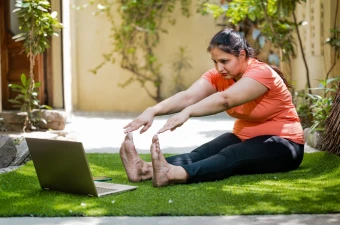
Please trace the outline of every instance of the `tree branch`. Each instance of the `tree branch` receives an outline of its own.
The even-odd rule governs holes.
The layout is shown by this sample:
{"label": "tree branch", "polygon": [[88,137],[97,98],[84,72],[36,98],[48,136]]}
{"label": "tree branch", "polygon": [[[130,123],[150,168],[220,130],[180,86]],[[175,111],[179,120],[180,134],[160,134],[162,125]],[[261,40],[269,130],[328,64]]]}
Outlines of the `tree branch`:
{"label": "tree branch", "polygon": [[309,70],[305,55],[303,48],[302,42],[298,27],[297,23],[296,14],[295,16],[295,11],[293,11],[292,16],[293,14],[294,24],[296,28],[298,39],[300,47],[300,49],[304,63],[306,69],[306,73],[307,83],[308,91],[311,95],[311,91],[310,87],[311,89],[309,74]]}

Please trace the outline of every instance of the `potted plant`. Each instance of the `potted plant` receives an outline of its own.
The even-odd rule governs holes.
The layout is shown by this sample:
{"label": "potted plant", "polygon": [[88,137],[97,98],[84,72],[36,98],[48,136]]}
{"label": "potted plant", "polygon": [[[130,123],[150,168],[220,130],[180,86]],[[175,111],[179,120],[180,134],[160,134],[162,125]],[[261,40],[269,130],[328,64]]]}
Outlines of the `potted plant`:
{"label": "potted plant", "polygon": [[[13,37],[16,41],[24,41],[24,49],[30,62],[29,74],[28,78],[25,74],[21,74],[21,84],[9,84],[9,87],[14,91],[19,93],[14,99],[10,99],[9,101],[19,107],[21,112],[26,112],[26,117],[23,130],[32,130],[37,129],[40,122],[47,122],[39,116],[40,109],[44,108],[51,109],[51,107],[44,105],[40,105],[37,98],[38,94],[37,88],[41,87],[41,82],[34,82],[34,74],[33,70],[37,55],[44,53],[49,46],[50,48],[49,41],[52,35],[58,36],[58,33],[62,27],[62,24],[57,21],[57,12],[51,12],[50,4],[49,1],[43,0],[16,0],[16,8],[12,13],[17,13],[19,28],[21,32]],[[35,109],[39,109],[37,113],[33,113]]]}

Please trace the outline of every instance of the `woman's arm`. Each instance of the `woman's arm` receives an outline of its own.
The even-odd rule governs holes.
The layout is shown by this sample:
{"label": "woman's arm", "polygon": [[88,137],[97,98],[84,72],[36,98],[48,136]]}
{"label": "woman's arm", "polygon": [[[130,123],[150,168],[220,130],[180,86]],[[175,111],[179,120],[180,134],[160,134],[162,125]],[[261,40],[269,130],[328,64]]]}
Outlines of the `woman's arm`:
{"label": "woman's arm", "polygon": [[154,117],[160,115],[165,115],[174,113],[182,111],[185,108],[199,101],[216,92],[216,91],[210,83],[201,77],[199,80],[198,80],[185,91],[180,92],[168,98],[152,107],[147,108],[146,110],[135,119],[124,127],[124,133],[132,132],[138,129],[143,126],[140,132],[141,133],[145,132],[152,124]]}
{"label": "woman's arm", "polygon": [[163,101],[152,107],[151,108],[153,109],[155,116],[160,115],[166,115],[179,112],[183,110],[185,108],[199,101],[216,92],[216,91],[210,83],[206,80],[202,78],[198,79],[193,85],[186,90],[178,93],[168,98]]}
{"label": "woman's arm", "polygon": [[215,114],[226,110],[243,104],[253,100],[259,97],[267,92],[268,88],[261,83],[251,78],[244,77],[235,84],[226,90],[225,91],[216,93],[191,106],[187,107],[186,110],[190,117],[197,117]]}
{"label": "woman's arm", "polygon": [[268,88],[259,82],[251,78],[244,77],[225,91],[216,93],[211,95],[196,103],[187,107],[180,113],[170,118],[164,126],[160,129],[158,133],[161,133],[167,130],[171,130],[172,131],[179,127],[191,117],[197,117],[215,114],[245,103],[254,100],[267,92]]}

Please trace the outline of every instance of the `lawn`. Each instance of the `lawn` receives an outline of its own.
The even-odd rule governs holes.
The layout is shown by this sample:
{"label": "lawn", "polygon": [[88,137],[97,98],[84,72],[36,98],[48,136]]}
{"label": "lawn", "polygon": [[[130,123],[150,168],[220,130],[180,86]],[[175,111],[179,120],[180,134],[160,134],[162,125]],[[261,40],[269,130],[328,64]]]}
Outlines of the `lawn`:
{"label": "lawn", "polygon": [[[234,176],[224,180],[220,181],[192,184],[175,185],[159,188],[152,187],[152,181],[146,181],[135,184],[128,181],[118,154],[87,154],[91,169],[94,176],[106,175],[113,178],[112,182],[139,186],[136,190],[124,193],[97,198],[42,190],[39,185],[32,161],[15,171],[0,175],[0,217],[17,216],[66,217],[73,216],[195,216],[272,214],[323,213],[340,213],[340,157],[324,152],[317,153],[306,153],[302,164],[297,170],[285,173]],[[149,161],[150,155],[141,155],[145,159]]]}

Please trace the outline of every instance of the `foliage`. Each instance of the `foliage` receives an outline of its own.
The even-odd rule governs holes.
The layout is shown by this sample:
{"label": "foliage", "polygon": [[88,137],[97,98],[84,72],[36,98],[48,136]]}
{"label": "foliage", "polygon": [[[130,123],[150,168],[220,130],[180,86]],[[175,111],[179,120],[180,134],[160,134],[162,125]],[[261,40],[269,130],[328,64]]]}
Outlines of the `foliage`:
{"label": "foliage", "polygon": [[339,121],[340,115],[340,81],[338,87],[335,97],[334,97],[331,109],[329,115],[325,121],[325,130],[322,142],[321,143],[321,149],[337,155],[340,156],[340,119]]}
{"label": "foliage", "polygon": [[[15,105],[13,106],[16,107],[20,107],[20,111],[25,112],[27,112],[28,119],[31,121],[33,127],[31,128],[35,129],[37,128],[40,121],[46,124],[48,122],[47,121],[43,119],[38,116],[38,117],[34,116],[37,115],[33,113],[33,109],[53,109],[49,106],[45,105],[41,105],[39,104],[39,100],[37,99],[38,93],[38,89],[41,85],[41,82],[34,82],[31,78],[27,79],[27,77],[23,73],[20,78],[21,78],[21,84],[9,84],[9,87],[14,91],[20,93],[13,99],[8,100]],[[31,86],[32,82],[35,85]],[[27,109],[32,109],[30,110]]]}
{"label": "foliage", "polygon": [[29,79],[27,79],[25,75],[21,75],[22,86],[13,84],[8,85],[15,91],[21,90],[21,95],[11,101],[18,105],[18,100],[23,100],[22,103],[21,110],[26,111],[27,115],[25,120],[24,131],[26,128],[31,129],[35,127],[32,124],[33,120],[39,120],[39,118],[32,118],[32,110],[36,107],[40,108],[37,98],[38,92],[34,90],[41,84],[34,82],[34,75],[33,70],[35,62],[36,56],[46,51],[49,47],[49,40],[52,35],[58,36],[58,32],[62,28],[62,24],[58,22],[56,17],[58,13],[54,12],[50,13],[50,5],[49,1],[39,0],[16,0],[16,8],[12,13],[17,13],[18,17],[19,28],[22,33],[18,34],[12,38],[16,41],[24,41],[24,50],[29,58],[30,62]]}
{"label": "foliage", "polygon": [[330,45],[332,47],[336,54],[336,58],[339,58],[340,56],[340,32],[337,27],[336,29],[331,29],[330,32],[332,33],[332,37],[328,38],[327,37],[326,43]]}
{"label": "foliage", "polygon": [[338,84],[340,77],[336,77],[334,78],[330,78],[326,80],[321,80],[318,88],[312,88],[312,90],[316,90],[322,93],[316,94],[307,94],[311,101],[310,109],[313,120],[313,123],[311,127],[311,130],[317,130],[324,131],[325,129],[325,121],[327,118],[331,109],[332,104],[334,95],[336,92]]}
{"label": "foliage", "polygon": [[[116,63],[116,57],[120,58],[121,67],[133,73],[132,76],[119,86],[125,87],[134,82],[138,82],[145,90],[150,97],[159,103],[163,98],[161,95],[161,86],[162,82],[161,65],[154,50],[160,42],[160,35],[168,31],[162,26],[166,20],[172,25],[176,21],[171,15],[174,11],[178,1],[174,0],[150,0],[146,1],[124,0],[111,1],[109,0],[98,0],[96,1],[90,1],[89,4],[93,4],[98,1],[98,10],[93,15],[105,14],[111,25],[111,33],[110,37],[113,43],[111,51],[103,54],[103,62],[90,71],[95,74],[107,63]],[[183,15],[188,17],[190,14],[189,7],[192,1],[188,0],[181,0],[181,10]],[[114,10],[117,9],[121,17],[121,23],[116,23]],[[155,90],[155,94],[147,88],[147,83],[151,83]],[[79,10],[82,7],[74,7]]]}
{"label": "foliage", "polygon": [[49,38],[53,35],[58,36],[58,32],[62,25],[58,21],[56,17],[57,13],[56,12],[50,13],[50,5],[49,1],[35,0],[17,0],[16,8],[12,13],[17,13],[18,17],[19,29],[23,32],[13,37],[17,41],[24,41],[24,49],[28,56],[33,55],[35,56],[46,51],[47,48],[49,48]]}

